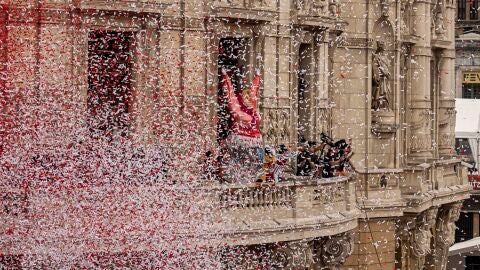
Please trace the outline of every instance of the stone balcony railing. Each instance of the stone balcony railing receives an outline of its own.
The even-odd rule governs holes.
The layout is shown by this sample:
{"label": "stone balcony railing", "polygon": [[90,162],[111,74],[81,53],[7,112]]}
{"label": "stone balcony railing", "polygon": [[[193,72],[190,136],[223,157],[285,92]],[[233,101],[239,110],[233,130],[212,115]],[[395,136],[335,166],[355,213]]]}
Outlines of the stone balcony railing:
{"label": "stone balcony railing", "polygon": [[303,179],[299,177],[292,177],[290,180],[276,184],[232,184],[216,186],[211,188],[211,194],[219,209],[215,216],[216,221],[223,230],[227,244],[239,245],[270,243],[320,237],[342,233],[357,227],[357,218],[359,214],[356,204],[355,185],[351,178],[343,177],[324,179]]}
{"label": "stone balcony railing", "polygon": [[[67,188],[52,186],[31,186],[26,193],[24,189],[4,186],[0,187],[0,233],[5,236],[0,240],[0,246],[5,254],[14,255],[59,249],[69,252],[94,253],[111,251],[118,252],[125,250],[148,250],[148,247],[164,241],[163,236],[168,233],[178,238],[189,237],[200,239],[205,233],[209,244],[215,243],[236,245],[269,243],[307,239],[312,239],[344,233],[357,227],[359,212],[356,206],[355,185],[351,178],[344,177],[325,179],[304,179],[294,177],[287,181],[275,184],[233,184],[206,186],[194,194],[190,190],[185,196],[181,186],[111,184],[96,186],[74,186]],[[206,203],[205,208],[198,213],[204,219],[192,220],[183,211],[197,199]],[[205,225],[208,230],[194,231],[199,225]],[[213,227],[203,223],[213,221]],[[164,220],[165,216],[173,218]]]}
{"label": "stone balcony railing", "polygon": [[432,160],[420,163],[412,163],[405,170],[405,178],[401,187],[402,196],[407,202],[407,211],[412,210],[422,210],[432,206],[448,203],[468,198],[468,195],[471,188],[467,181],[467,172],[465,167],[461,165],[461,160],[457,159],[449,160]]}

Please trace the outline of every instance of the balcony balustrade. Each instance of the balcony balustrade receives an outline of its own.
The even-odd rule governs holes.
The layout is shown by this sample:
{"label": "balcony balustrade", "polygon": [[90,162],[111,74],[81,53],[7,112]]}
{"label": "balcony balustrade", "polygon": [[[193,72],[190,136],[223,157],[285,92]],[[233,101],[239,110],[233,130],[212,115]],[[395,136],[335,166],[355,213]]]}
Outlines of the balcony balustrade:
{"label": "balcony balustrade", "polygon": [[405,170],[405,178],[401,186],[402,196],[407,202],[407,209],[421,209],[432,206],[444,204],[468,198],[468,195],[471,188],[465,179],[467,179],[467,172],[465,167],[461,165],[461,160],[452,159],[450,160],[433,160],[422,163],[412,163]]}
{"label": "balcony balustrade", "polygon": [[[206,198],[206,209],[212,209],[212,214],[205,210],[206,220],[213,218],[214,230],[207,232],[191,232],[191,226],[176,226],[172,223],[188,223],[180,213],[183,206],[190,203],[179,199],[174,205],[180,205],[179,211],[163,209],[166,201],[176,200],[172,198],[160,198],[170,194],[178,193],[179,186],[171,186],[167,192],[165,185],[141,186],[121,186],[82,187],[69,190],[49,187],[30,187],[28,191],[18,188],[2,187],[0,231],[5,235],[2,241],[4,252],[11,255],[22,254],[38,241],[47,249],[58,248],[71,252],[105,252],[113,250],[120,252],[137,242],[142,243],[156,241],[149,230],[155,231],[154,235],[158,234],[158,218],[165,216],[164,211],[175,212],[176,219],[170,222],[169,227],[175,228],[175,234],[188,236],[193,233],[197,236],[205,233],[208,239],[214,238],[223,243],[231,245],[261,244],[315,238],[343,233],[356,228],[359,214],[355,199],[354,183],[351,178],[343,177],[324,179],[309,179],[293,176],[286,181],[275,184],[223,184],[207,185],[203,189],[205,196],[191,196],[198,198]],[[85,243],[81,247],[74,243]]]}
{"label": "balcony balustrade", "polygon": [[315,179],[291,176],[288,180],[277,184],[229,184],[210,187],[210,193],[218,211],[215,215],[215,219],[224,234],[227,244],[238,245],[260,244],[320,237],[342,233],[350,230],[356,227],[359,213],[356,207],[354,184],[353,179],[346,177],[341,177],[325,179]]}

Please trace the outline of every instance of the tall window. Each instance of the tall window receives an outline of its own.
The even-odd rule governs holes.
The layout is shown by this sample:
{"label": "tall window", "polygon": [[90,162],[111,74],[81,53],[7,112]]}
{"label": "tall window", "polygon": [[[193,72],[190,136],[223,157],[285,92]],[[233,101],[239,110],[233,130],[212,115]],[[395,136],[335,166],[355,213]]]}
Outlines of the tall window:
{"label": "tall window", "polygon": [[478,20],[478,0],[469,0],[470,4],[470,20]]}
{"label": "tall window", "polygon": [[[248,51],[248,38],[231,38],[222,38],[219,43],[218,69],[219,83],[222,79],[221,70],[225,69],[231,78],[236,93],[242,90],[244,86],[243,84],[246,80],[248,69],[249,52]],[[218,130],[218,139],[225,139],[228,135],[230,123],[231,119],[227,107],[227,102],[225,99],[225,93],[223,93],[223,88],[221,82],[218,85],[219,108],[218,115],[219,120],[217,128]]]}
{"label": "tall window", "polygon": [[89,33],[88,46],[88,108],[91,115],[90,127],[94,133],[108,136],[117,135],[125,136],[128,131],[129,116],[131,96],[132,62],[132,42],[133,36],[132,32],[98,31],[93,31]]}
{"label": "tall window", "polygon": [[465,20],[466,16],[466,0],[457,0],[457,19],[460,20]]}
{"label": "tall window", "polygon": [[313,95],[313,88],[312,65],[313,61],[312,60],[314,56],[313,45],[309,44],[301,44],[299,49],[298,72],[297,70],[298,82],[298,92],[297,101],[298,105],[297,134],[299,140],[303,138],[311,140],[311,130],[310,119],[312,111],[310,105]]}

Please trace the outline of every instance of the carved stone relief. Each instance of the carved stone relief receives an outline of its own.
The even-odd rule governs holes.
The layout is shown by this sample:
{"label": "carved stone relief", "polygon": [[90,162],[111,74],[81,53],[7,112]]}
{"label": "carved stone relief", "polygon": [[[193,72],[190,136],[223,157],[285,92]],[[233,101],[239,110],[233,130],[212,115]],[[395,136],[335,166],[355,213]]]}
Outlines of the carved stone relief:
{"label": "carved stone relief", "polygon": [[410,19],[412,8],[414,1],[415,0],[401,0],[401,7],[400,5],[401,12],[401,16],[400,14],[401,19],[400,23],[401,25],[401,31],[402,35],[410,35]]}
{"label": "carved stone relief", "polygon": [[460,215],[460,209],[462,205],[462,202],[456,202],[450,204],[444,205],[439,209],[437,218],[436,223],[434,243],[435,247],[432,251],[431,257],[427,258],[427,263],[430,268],[445,270],[447,265],[447,261],[448,251],[450,247],[454,242],[455,238],[455,223],[458,219]]}
{"label": "carved stone relief", "polygon": [[263,129],[262,133],[264,137],[265,142],[270,143],[274,143],[275,141],[275,137],[277,133],[276,122],[277,122],[275,109],[269,108],[265,108],[264,112],[262,116],[263,120]]}
{"label": "carved stone relief", "polygon": [[312,260],[312,253],[311,246],[308,242],[304,241],[297,241],[293,242],[289,242],[275,249],[272,255],[273,264],[278,267],[282,269],[303,269],[307,268]]}
{"label": "carved stone relief", "polygon": [[334,17],[338,17],[340,14],[340,4],[338,0],[329,0],[329,10],[330,16]]}
{"label": "carved stone relief", "polygon": [[392,77],[390,71],[390,66],[391,64],[389,59],[385,52],[385,45],[382,41],[377,41],[377,49],[373,55],[372,64],[373,69],[372,72],[373,76],[372,81],[372,109],[377,110],[390,110],[389,100],[390,92],[391,92],[390,87]]}
{"label": "carved stone relief", "polygon": [[281,110],[280,112],[279,110],[278,121],[278,132],[279,136],[278,140],[282,143],[286,143],[290,142],[290,133],[291,135],[290,128],[290,112],[287,110]]}
{"label": "carved stone relief", "polygon": [[384,17],[389,17],[390,7],[390,0],[380,0],[381,15]]}
{"label": "carved stone relief", "polygon": [[445,3],[441,0],[433,0],[431,6],[431,28],[432,38],[435,39],[442,39],[445,37],[446,29],[444,21],[444,13]]}
{"label": "carved stone relief", "polygon": [[411,241],[412,241],[411,248],[412,249],[411,258],[414,269],[423,269],[425,262],[426,255],[431,253],[432,249],[431,244],[436,221],[437,208],[432,208],[422,213],[416,218],[415,227],[412,232]]}
{"label": "carved stone relief", "polygon": [[315,269],[340,269],[347,257],[351,255],[353,251],[354,244],[352,235],[348,233],[344,234],[327,238],[314,242],[314,261]]}
{"label": "carved stone relief", "polygon": [[304,16],[323,16],[338,17],[340,13],[340,4],[338,0],[296,0],[295,4],[299,15]]}

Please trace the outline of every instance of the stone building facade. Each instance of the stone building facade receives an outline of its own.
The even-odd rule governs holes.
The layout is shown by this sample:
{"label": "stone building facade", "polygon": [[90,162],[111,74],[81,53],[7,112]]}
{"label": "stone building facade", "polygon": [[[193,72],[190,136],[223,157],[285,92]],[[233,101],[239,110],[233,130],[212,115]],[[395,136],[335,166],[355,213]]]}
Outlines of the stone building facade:
{"label": "stone building facade", "polygon": [[[459,160],[454,159],[454,58],[454,23],[455,2],[450,0],[414,1],[259,0],[176,1],[172,0],[119,1],[89,0],[22,0],[3,5],[0,14],[0,45],[4,53],[0,55],[4,75],[0,80],[0,86],[11,94],[30,90],[54,110],[65,100],[77,105],[72,110],[91,112],[92,89],[99,83],[92,74],[102,76],[109,71],[99,68],[92,55],[112,53],[123,56],[124,62],[115,64],[129,69],[120,79],[129,83],[119,85],[129,103],[117,102],[117,111],[130,113],[127,122],[120,116],[107,123],[121,129],[127,124],[130,137],[144,143],[154,142],[177,126],[186,107],[193,107],[204,121],[190,130],[210,137],[211,144],[215,145],[217,133],[220,56],[232,43],[235,56],[231,63],[250,79],[258,68],[262,77],[260,100],[263,138],[268,145],[299,143],[300,137],[318,141],[322,131],[336,138],[352,138],[357,175],[328,181],[323,179],[298,179],[284,183],[273,189],[246,184],[221,187],[220,203],[229,202],[220,216],[235,225],[225,233],[228,245],[245,249],[270,248],[277,265],[284,269],[445,269],[448,247],[453,243],[454,223],[458,216],[460,201],[468,197],[469,187]],[[100,40],[114,40],[106,53]],[[256,267],[248,261],[243,268]]]}

